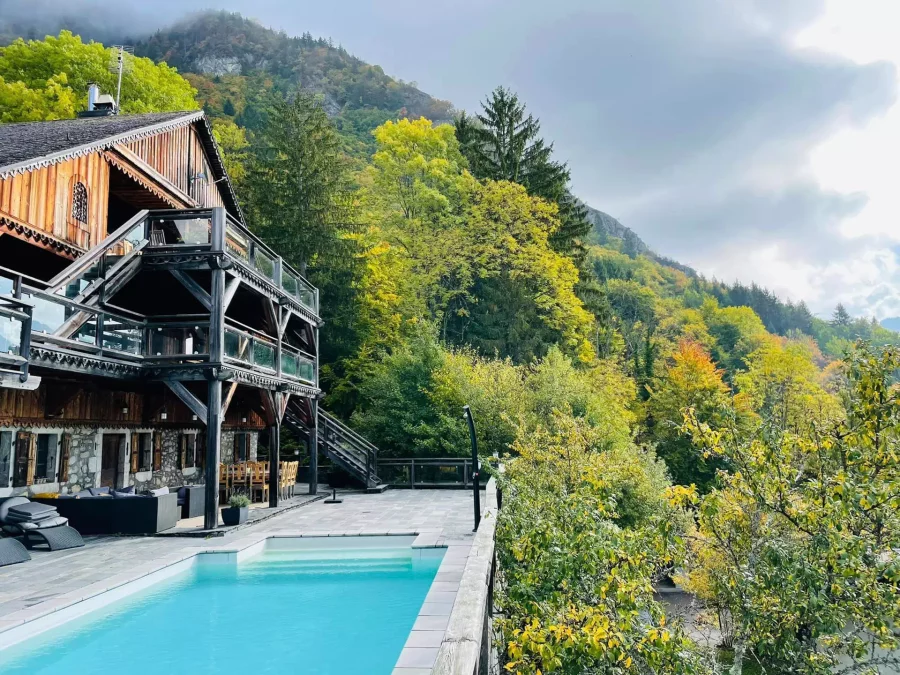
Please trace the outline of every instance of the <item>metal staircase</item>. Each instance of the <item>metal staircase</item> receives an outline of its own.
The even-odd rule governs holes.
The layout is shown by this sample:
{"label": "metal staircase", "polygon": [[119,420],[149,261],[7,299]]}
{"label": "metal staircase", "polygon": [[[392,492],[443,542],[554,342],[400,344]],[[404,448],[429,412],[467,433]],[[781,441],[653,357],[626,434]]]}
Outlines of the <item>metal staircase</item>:
{"label": "metal staircase", "polygon": [[[332,415],[319,408],[318,415],[318,447],[330,460],[366,486],[369,492],[381,492],[387,487],[376,474],[376,466],[378,450],[375,446]],[[297,411],[289,405],[284,417],[284,423],[303,438],[308,438],[308,430],[301,420]]]}

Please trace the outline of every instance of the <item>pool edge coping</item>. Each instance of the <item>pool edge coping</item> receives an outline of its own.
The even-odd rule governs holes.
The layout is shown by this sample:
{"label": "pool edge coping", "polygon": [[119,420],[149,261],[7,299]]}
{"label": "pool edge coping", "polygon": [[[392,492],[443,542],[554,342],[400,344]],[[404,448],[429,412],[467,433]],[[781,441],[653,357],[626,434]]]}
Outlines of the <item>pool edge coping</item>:
{"label": "pool edge coping", "polygon": [[285,538],[298,539],[356,537],[416,537],[411,545],[411,550],[446,548],[438,530],[369,530],[297,532],[289,530],[245,535],[229,542],[216,542],[208,546],[186,547],[152,562],[140,565],[128,572],[113,576],[106,580],[89,584],[79,589],[58,595],[0,618],[0,651],[27,640],[122,599],[187,570],[203,555],[234,555],[234,562],[239,563],[263,551],[267,540]]}

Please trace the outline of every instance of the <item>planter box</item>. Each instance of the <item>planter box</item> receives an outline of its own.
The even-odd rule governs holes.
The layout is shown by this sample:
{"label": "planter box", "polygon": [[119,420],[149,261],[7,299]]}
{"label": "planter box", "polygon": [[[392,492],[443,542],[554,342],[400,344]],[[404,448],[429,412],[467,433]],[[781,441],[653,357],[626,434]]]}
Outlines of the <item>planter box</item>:
{"label": "planter box", "polygon": [[244,507],[238,508],[232,507],[228,507],[221,510],[223,523],[227,526],[233,526],[245,523],[247,521],[249,513],[249,507]]}

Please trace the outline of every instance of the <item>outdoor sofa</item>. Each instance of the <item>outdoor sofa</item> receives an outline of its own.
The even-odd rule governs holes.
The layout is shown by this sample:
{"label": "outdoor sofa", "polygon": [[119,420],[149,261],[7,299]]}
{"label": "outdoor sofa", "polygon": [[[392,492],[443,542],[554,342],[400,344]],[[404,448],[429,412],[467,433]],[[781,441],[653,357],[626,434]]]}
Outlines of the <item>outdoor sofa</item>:
{"label": "outdoor sofa", "polygon": [[180,516],[177,494],[166,489],[156,490],[152,495],[138,495],[127,491],[112,492],[105,488],[91,488],[75,495],[62,495],[56,498],[36,498],[35,501],[54,506],[62,517],[68,518],[71,524],[84,534],[151,534],[174,528]]}

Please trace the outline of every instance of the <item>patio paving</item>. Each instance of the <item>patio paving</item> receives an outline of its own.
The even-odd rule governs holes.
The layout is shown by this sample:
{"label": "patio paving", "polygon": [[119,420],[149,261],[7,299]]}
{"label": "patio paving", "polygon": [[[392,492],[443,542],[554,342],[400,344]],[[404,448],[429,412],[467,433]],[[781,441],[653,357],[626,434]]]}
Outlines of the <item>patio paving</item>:
{"label": "patio paving", "polygon": [[473,538],[472,491],[444,490],[389,490],[381,494],[339,493],[344,503],[332,504],[316,501],[274,516],[249,528],[242,528],[223,537],[198,539],[175,537],[88,537],[84,548],[53,552],[33,551],[31,562],[0,568],[0,631],[11,626],[3,624],[11,619],[28,621],[28,609],[33,607],[36,614],[54,604],[70,604],[74,595],[82,594],[91,587],[113,585],[143,569],[158,567],[162,561],[192,553],[197,549],[212,550],[229,547],[232,542],[249,534],[301,534],[305,536],[324,536],[340,534],[427,534],[436,546],[470,546]]}

